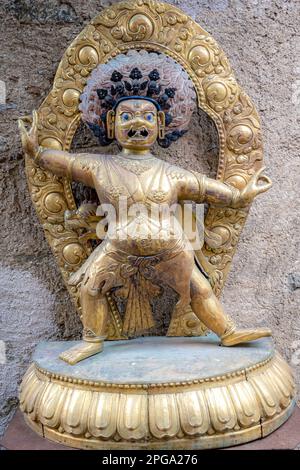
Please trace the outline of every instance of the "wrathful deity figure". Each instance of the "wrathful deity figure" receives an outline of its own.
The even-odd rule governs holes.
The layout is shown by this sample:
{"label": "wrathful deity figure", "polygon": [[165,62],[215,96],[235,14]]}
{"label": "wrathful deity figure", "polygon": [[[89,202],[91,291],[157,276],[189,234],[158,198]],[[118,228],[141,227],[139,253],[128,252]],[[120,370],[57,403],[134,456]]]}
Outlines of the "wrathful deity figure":
{"label": "wrathful deity figure", "polygon": [[[81,98],[80,110],[84,121],[99,139],[101,145],[109,145],[115,138],[121,150],[117,155],[101,154],[74,154],[39,146],[37,133],[38,119],[34,112],[31,130],[26,130],[24,123],[20,121],[23,146],[27,155],[33,158],[37,164],[59,176],[66,176],[96,190],[101,206],[112,207],[116,215],[108,219],[108,227],[104,238],[81,267],[69,278],[69,284],[80,288],[80,298],[82,310],[83,340],[80,345],[65,351],[60,357],[71,365],[102,351],[107,332],[108,313],[107,292],[118,291],[126,300],[126,308],[122,330],[128,338],[151,329],[154,324],[151,299],[163,285],[171,287],[178,295],[176,309],[183,310],[189,306],[205,326],[219,336],[222,346],[230,346],[272,335],[269,329],[237,329],[232,321],[224,311],[209,282],[195,262],[194,252],[180,224],[165,209],[183,201],[191,201],[223,207],[238,208],[246,207],[257,195],[268,190],[271,186],[270,180],[262,174],[262,170],[256,172],[242,190],[194,171],[181,168],[154,157],[150,150],[156,142],[165,148],[171,145],[187,131],[190,119],[195,106],[195,92],[191,81],[181,66],[165,55],[142,51],[132,51],[126,55],[122,54],[95,69],[88,80]],[[132,206],[140,206],[140,210],[132,210]]]}

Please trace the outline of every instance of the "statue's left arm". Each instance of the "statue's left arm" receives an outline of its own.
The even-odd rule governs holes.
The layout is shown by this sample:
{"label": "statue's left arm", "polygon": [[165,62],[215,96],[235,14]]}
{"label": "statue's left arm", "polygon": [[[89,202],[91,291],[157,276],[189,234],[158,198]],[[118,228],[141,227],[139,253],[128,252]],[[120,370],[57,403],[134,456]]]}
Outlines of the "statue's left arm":
{"label": "statue's left arm", "polygon": [[250,179],[245,187],[240,190],[226,183],[206,177],[205,175],[195,172],[186,172],[179,182],[178,189],[178,200],[192,200],[198,202],[206,202],[213,205],[236,208],[241,208],[247,206],[257,195],[266,191],[272,186],[271,180],[266,176],[261,174],[265,168],[260,168]]}

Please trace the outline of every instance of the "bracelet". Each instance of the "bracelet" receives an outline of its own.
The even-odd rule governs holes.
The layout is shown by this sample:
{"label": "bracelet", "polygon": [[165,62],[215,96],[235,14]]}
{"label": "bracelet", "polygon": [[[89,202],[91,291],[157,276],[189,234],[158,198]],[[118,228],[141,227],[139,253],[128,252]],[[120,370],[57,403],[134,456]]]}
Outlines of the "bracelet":
{"label": "bracelet", "polygon": [[233,186],[226,182],[222,183],[231,189],[231,200],[229,206],[229,207],[234,208],[238,208],[240,204],[241,201],[240,200],[241,195],[239,190]]}
{"label": "bracelet", "polygon": [[195,176],[198,184],[198,192],[199,190],[198,197],[200,201],[204,200],[206,194],[207,184],[207,177],[204,175],[196,172],[192,170],[189,171]]}
{"label": "bracelet", "polygon": [[72,180],[72,174],[73,166],[75,162],[75,158],[72,156],[67,164],[66,173],[66,177],[70,180]]}
{"label": "bracelet", "polygon": [[34,157],[34,162],[38,164],[40,160],[41,156],[41,154],[44,150],[44,149],[41,145],[40,147],[39,145],[38,150]]}
{"label": "bracelet", "polygon": [[231,203],[231,207],[236,208],[239,206],[240,198],[240,191],[236,188],[232,186],[231,185],[232,196]]}

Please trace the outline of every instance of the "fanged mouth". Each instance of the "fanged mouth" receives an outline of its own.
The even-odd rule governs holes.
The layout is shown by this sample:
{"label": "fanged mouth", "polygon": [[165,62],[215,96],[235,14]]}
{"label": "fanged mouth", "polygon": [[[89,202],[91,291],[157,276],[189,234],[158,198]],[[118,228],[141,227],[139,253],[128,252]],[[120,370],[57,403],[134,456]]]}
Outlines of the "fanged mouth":
{"label": "fanged mouth", "polygon": [[143,128],[137,129],[135,130],[131,128],[128,132],[128,137],[132,139],[137,139],[141,140],[147,138],[149,134],[148,130],[144,127]]}

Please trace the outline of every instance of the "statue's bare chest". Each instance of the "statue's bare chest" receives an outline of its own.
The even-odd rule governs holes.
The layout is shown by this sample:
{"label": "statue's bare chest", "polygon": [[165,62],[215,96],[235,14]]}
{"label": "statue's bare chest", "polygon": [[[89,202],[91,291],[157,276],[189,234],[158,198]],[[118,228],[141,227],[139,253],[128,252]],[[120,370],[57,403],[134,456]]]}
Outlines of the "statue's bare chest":
{"label": "statue's bare chest", "polygon": [[149,204],[171,204],[175,202],[176,197],[176,193],[174,185],[172,181],[168,176],[165,163],[155,160],[138,162],[134,160],[116,158],[112,157],[111,161],[105,163],[105,168],[98,169],[97,186],[97,191],[101,202],[109,202],[113,204],[118,203],[121,198],[127,201],[129,205],[138,203]]}

